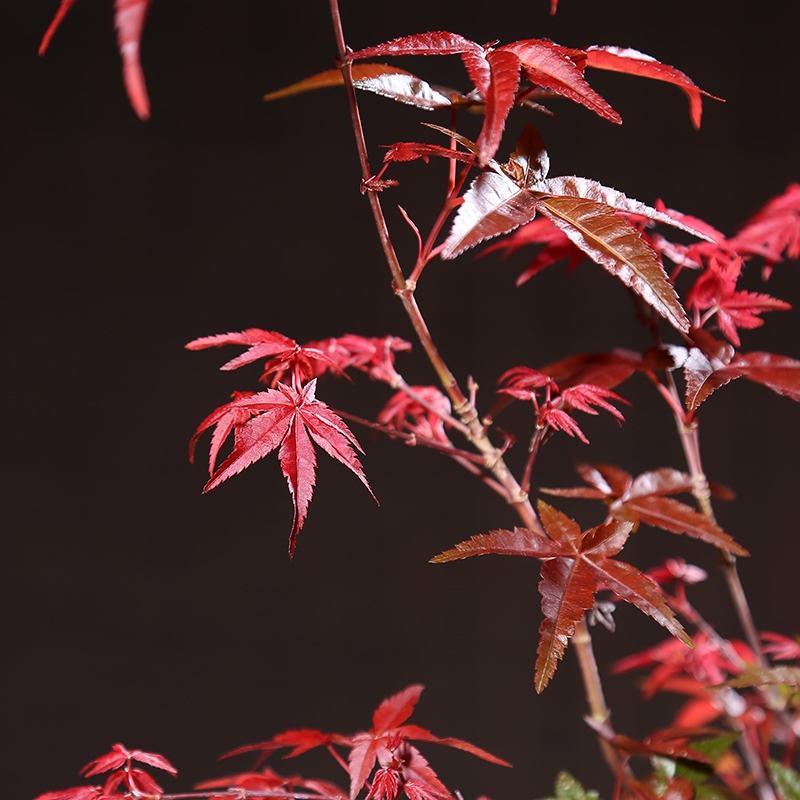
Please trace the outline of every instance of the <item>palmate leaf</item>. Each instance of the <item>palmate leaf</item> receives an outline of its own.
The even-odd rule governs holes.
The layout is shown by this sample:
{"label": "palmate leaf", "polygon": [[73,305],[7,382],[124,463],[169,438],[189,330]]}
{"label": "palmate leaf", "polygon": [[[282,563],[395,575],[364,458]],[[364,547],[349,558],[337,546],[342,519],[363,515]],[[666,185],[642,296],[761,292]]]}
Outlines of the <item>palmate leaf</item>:
{"label": "palmate leaf", "polygon": [[499,555],[533,557],[543,561],[539,586],[544,619],[541,624],[534,680],[537,692],[543,691],[555,672],[567,645],[584,613],[593,606],[595,593],[602,587],[608,589],[652,618],[689,646],[691,641],[669,607],[665,597],[656,583],[632,566],[614,558],[622,549],[633,527],[632,522],[615,520],[583,532],[575,521],[542,501],[538,504],[539,515],[547,535],[520,528],[510,531],[498,530],[474,536],[435,556],[431,563],[443,563],[481,555]]}
{"label": "palmate leaf", "polygon": [[[237,398],[214,412],[202,422],[197,434],[220,422],[225,426],[223,430],[235,433],[232,451],[217,468],[204,488],[204,492],[208,492],[279,448],[278,460],[293,500],[294,516],[289,538],[289,555],[294,555],[297,537],[304,524],[316,479],[316,457],[312,441],[329,455],[352,471],[372,494],[356,452],[361,449],[355,437],[343,421],[330,408],[315,398],[316,379],[298,389],[280,384],[277,388]],[[222,443],[216,438],[212,444],[215,458]]]}
{"label": "palmate leaf", "polygon": [[[401,103],[411,105],[424,110],[432,110],[450,107],[455,103],[466,102],[466,98],[455,90],[434,87],[422,79],[403,69],[391,65],[376,63],[358,63],[351,66],[351,70],[354,86],[359,89],[383,96]],[[335,68],[317,73],[302,80],[268,93],[264,97],[264,101],[273,101],[329,87],[343,86],[344,80],[341,69]]]}

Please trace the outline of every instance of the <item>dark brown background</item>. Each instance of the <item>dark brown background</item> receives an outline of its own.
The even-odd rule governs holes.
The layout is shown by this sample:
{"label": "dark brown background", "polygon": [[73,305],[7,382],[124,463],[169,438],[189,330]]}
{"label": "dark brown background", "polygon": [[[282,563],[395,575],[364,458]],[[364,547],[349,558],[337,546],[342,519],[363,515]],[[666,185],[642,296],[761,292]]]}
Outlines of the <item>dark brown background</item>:
{"label": "dark brown background", "polygon": [[[218,374],[219,353],[188,355],[181,345],[193,336],[257,325],[305,339],[346,332],[410,334],[389,287],[365,204],[357,191],[357,170],[343,96],[335,91],[264,107],[262,93],[331,64],[333,48],[324,2],[162,0],[154,4],[143,52],[155,113],[150,125],[136,121],[121,90],[109,1],[80,2],[43,62],[34,47],[56,3],[40,1],[2,5],[4,133],[4,503],[5,725],[3,789],[15,799],[74,782],[75,768],[116,740],[165,752],[182,768],[185,785],[214,773],[214,756],[230,746],[300,724],[347,730],[365,724],[376,700],[414,680],[429,686],[417,719],[439,732],[473,739],[516,763],[512,772],[475,762],[462,754],[427,750],[451,786],[500,798],[542,796],[560,766],[607,791],[609,786],[591,735],[579,720],[584,704],[571,655],[544,697],[535,697],[530,681],[538,619],[535,564],[497,559],[436,568],[425,563],[430,554],[475,531],[513,522],[510,512],[443,459],[363,435],[368,474],[383,505],[378,510],[347,471],[321,457],[319,489],[294,564],[284,555],[291,508],[276,464],[264,463],[209,497],[201,497],[202,469],[185,463],[185,445],[195,423],[233,388],[251,386],[256,374]],[[408,0],[404,3],[344,2],[350,41],[357,47],[416,30],[451,28],[480,40],[548,36],[569,44],[610,43],[635,46],[683,68],[728,104],[709,103],[702,132],[693,132],[679,91],[636,79],[596,73],[592,81],[626,117],[622,129],[560,103],[557,119],[540,121],[557,174],[588,174],[649,202],[658,196],[729,231],[797,174],[796,47],[797,3],[566,1],[556,20],[547,17],[545,0]],[[419,296],[442,347],[459,376],[471,371],[488,389],[500,370],[520,362],[539,364],[578,350],[644,344],[623,289],[591,264],[569,279],[560,268],[515,291],[516,266],[467,258],[431,267]],[[709,403],[704,433],[709,473],[739,490],[739,502],[720,511],[723,520],[756,557],[742,566],[757,619],[767,628],[797,630],[797,408],[764,390],[742,383]],[[592,449],[564,440],[547,450],[538,475],[543,484],[567,482],[577,458],[616,460],[634,469],[682,463],[670,419],[646,386],[633,383],[625,391],[635,403],[620,431],[607,418],[587,423]],[[374,156],[379,143],[419,137],[418,112],[370,96],[363,104]],[[618,728],[637,735],[669,717],[672,701],[654,706],[648,721],[630,680],[607,679]],[[676,552],[714,569],[710,549],[645,530],[625,552],[643,569]],[[617,636],[597,633],[602,664],[662,637],[655,625],[622,608]],[[442,166],[408,167],[397,197],[421,221],[431,212],[442,182]],[[797,355],[798,318],[773,314],[766,329],[747,336],[747,347]],[[321,394],[334,404],[373,414],[384,398],[377,386],[326,385]],[[698,593],[710,618],[729,634],[735,631],[717,573]],[[796,264],[778,269],[768,291],[791,300],[800,294]],[[433,79],[463,83],[457,63],[407,63]],[[411,381],[431,381],[420,357],[401,361]],[[585,524],[595,521],[591,507],[574,507]],[[405,255],[410,237],[396,226]]]}

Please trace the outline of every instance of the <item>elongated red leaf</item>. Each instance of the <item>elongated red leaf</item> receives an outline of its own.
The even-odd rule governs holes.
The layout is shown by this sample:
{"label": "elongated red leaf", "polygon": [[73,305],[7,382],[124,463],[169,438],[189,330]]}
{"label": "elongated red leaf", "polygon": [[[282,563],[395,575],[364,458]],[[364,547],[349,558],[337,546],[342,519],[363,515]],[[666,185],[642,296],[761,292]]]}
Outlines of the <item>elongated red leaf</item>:
{"label": "elongated red leaf", "polygon": [[141,39],[147,14],[152,0],[115,0],[115,25],[117,30],[118,46],[123,62],[123,75],[126,88],[131,104],[140,119],[145,120],[150,117],[150,104],[140,59]]}
{"label": "elongated red leaf", "polygon": [[608,46],[593,46],[587,49],[587,67],[624,73],[670,83],[680,88],[686,95],[689,101],[691,121],[696,128],[700,128],[702,115],[702,95],[718,100],[722,100],[698,87],[686,74],[672,66],[661,63],[652,57],[633,49]]}
{"label": "elongated red leaf", "polygon": [[591,565],[602,582],[622,599],[632,604],[664,627],[674,636],[689,646],[693,643],[671,610],[663,594],[657,584],[634,567],[627,563],[607,558],[600,563],[592,560]]}
{"label": "elongated red leaf", "polygon": [[520,60],[523,68],[531,82],[582,105],[604,118],[618,124],[622,122],[622,118],[584,79],[582,69],[565,54],[565,49],[546,40],[531,39],[514,42],[499,49],[514,52]]}
{"label": "elongated red leaf", "polygon": [[685,217],[660,211],[628,196],[618,190],[604,186],[595,180],[573,176],[563,176],[548,179],[535,186],[536,190],[557,196],[565,196],[588,199],[611,207],[618,211],[641,216],[684,231],[702,240],[710,241],[708,234],[703,228],[693,227]]}
{"label": "elongated red leaf", "polygon": [[500,766],[511,767],[510,763],[467,741],[454,737],[440,737],[435,735],[428,730],[415,725],[404,725],[397,729],[397,733],[405,738],[418,741],[426,741],[461,750],[489,762]]}
{"label": "elongated red leaf", "polygon": [[632,510],[641,521],[653,526],[701,540],[738,556],[749,556],[748,551],[740,545],[727,533],[707,517],[685,504],[668,497],[652,495],[632,499],[625,502],[621,508]]}
{"label": "elongated red leaf", "polygon": [[538,202],[537,209],[549,217],[570,239],[579,248],[635,292],[679,330],[688,332],[689,322],[673,288],[656,254],[632,225],[613,211],[609,206],[587,199],[568,197],[545,197]]}
{"label": "elongated red leaf", "polygon": [[365,734],[355,738],[348,760],[348,769],[350,777],[350,799],[354,800],[366,782],[376,763],[379,744],[371,735]]}
{"label": "elongated red leaf", "polygon": [[483,51],[482,47],[476,43],[458,34],[441,31],[433,31],[400,37],[372,47],[362,49],[349,54],[349,59],[353,61],[379,57],[397,56],[455,55],[471,51]]}
{"label": "elongated red leaf", "polygon": [[559,550],[554,544],[535,532],[522,528],[516,528],[512,530],[496,530],[483,534],[478,534],[431,558],[429,563],[443,563],[487,554],[543,558],[550,558],[558,554]]}
{"label": "elongated red leaf", "polygon": [[425,687],[416,683],[383,700],[374,711],[372,719],[373,733],[382,733],[405,723],[411,717]]}
{"label": "elongated red leaf", "polygon": [[519,84],[520,62],[514,53],[501,50],[493,50],[486,57],[490,67],[490,80],[485,99],[485,114],[483,127],[478,140],[479,146],[479,164],[484,166],[493,158],[500,144],[508,115],[514,103]]}

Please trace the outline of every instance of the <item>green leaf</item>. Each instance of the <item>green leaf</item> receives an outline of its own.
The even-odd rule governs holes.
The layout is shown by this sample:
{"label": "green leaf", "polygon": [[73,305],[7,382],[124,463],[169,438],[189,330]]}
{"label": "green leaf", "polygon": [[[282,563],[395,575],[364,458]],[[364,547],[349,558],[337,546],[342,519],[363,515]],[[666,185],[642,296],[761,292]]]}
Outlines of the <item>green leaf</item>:
{"label": "green leaf", "polygon": [[784,766],[777,761],[771,760],[769,764],[771,776],[773,780],[784,800],[800,800],[800,773],[789,767]]}
{"label": "green leaf", "polygon": [[557,775],[554,788],[556,796],[544,799],[547,800],[599,800],[599,795],[597,791],[591,790],[586,790],[581,783],[574,778],[570,773],[563,771]]}

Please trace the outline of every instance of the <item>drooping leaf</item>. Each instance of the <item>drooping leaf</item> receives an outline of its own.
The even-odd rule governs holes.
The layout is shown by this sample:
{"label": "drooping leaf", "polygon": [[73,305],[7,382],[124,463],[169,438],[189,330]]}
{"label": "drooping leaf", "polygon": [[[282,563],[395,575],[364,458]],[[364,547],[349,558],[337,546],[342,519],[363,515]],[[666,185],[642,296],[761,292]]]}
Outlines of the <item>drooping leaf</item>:
{"label": "drooping leaf", "polygon": [[536,206],[539,212],[548,216],[567,236],[570,240],[593,260],[619,279],[679,330],[688,332],[689,322],[673,288],[656,254],[633,226],[605,204],[581,198],[567,197],[543,197]]}
{"label": "drooping leaf", "polygon": [[719,98],[701,89],[686,75],[674,67],[661,63],[652,57],[631,48],[624,48],[609,46],[592,46],[587,49],[586,67],[625,73],[670,83],[681,89],[686,95],[689,101],[691,121],[697,129],[701,124],[703,95],[724,102]]}
{"label": "drooping leaf", "polygon": [[[115,0],[115,25],[117,33],[118,48],[123,62],[123,79],[131,105],[139,118],[146,121],[150,115],[150,108],[147,90],[141,64],[140,55],[141,41],[145,23],[151,0]],[[75,5],[75,0],[62,0],[57,11],[40,44],[39,54],[44,56],[53,37],[69,11]]]}
{"label": "drooping leaf", "polygon": [[[332,457],[346,466],[371,491],[356,453],[361,447],[343,421],[326,405],[315,398],[316,379],[298,390],[279,383],[278,387],[235,400],[225,406],[225,412],[238,411],[253,414],[246,421],[235,427],[235,440],[231,452],[215,471],[203,490],[210,491],[280,447],[279,462],[293,498],[294,518],[289,537],[289,554],[293,555],[297,537],[304,524],[316,477],[316,459],[311,440]],[[208,418],[201,425],[208,427]]]}
{"label": "drooping leaf", "polygon": [[621,116],[585,81],[582,70],[566,53],[566,49],[546,40],[531,39],[517,41],[504,46],[500,49],[512,52],[519,58],[522,68],[531,82],[584,106],[605,119],[618,124],[622,122]]}

